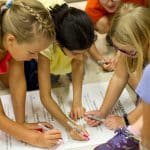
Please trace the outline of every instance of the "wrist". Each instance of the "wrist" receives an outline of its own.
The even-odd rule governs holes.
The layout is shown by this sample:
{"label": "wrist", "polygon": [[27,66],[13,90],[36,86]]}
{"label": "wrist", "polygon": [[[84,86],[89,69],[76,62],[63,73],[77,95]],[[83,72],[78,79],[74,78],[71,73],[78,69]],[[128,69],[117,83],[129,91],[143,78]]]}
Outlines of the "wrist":
{"label": "wrist", "polygon": [[107,114],[108,114],[104,108],[104,112],[102,109],[99,109],[99,113],[101,117],[106,118]]}
{"label": "wrist", "polygon": [[74,99],[76,100],[73,100],[72,106],[81,106],[82,104],[81,100]]}
{"label": "wrist", "polygon": [[98,61],[97,59],[97,64],[100,66],[104,65],[106,63],[103,59],[99,59]]}
{"label": "wrist", "polygon": [[70,124],[73,124],[75,127],[76,125],[73,121],[69,120],[66,122],[66,128],[69,132],[70,131],[73,129],[71,125],[70,127]]}
{"label": "wrist", "polygon": [[128,119],[128,115],[125,113],[123,116],[124,121],[126,126],[129,126],[130,124]]}

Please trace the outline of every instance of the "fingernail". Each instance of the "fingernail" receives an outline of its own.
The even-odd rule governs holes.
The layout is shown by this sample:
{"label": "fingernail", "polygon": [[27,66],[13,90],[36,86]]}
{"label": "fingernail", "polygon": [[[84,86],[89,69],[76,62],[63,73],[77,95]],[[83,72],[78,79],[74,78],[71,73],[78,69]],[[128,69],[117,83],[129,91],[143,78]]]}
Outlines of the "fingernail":
{"label": "fingernail", "polygon": [[57,143],[58,144],[62,144],[63,143],[63,139],[59,139]]}
{"label": "fingernail", "polygon": [[85,137],[84,135],[84,139],[88,141],[89,140],[91,139],[89,137]]}
{"label": "fingernail", "polygon": [[87,134],[83,134],[84,137],[88,137],[88,135]]}

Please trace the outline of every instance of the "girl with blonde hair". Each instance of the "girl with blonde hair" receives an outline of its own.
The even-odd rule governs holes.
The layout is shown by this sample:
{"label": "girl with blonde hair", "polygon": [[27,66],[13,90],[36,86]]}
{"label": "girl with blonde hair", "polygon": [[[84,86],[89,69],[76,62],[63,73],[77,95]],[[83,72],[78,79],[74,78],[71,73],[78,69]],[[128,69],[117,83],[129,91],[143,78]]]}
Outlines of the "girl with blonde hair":
{"label": "girl with blonde hair", "polygon": [[[44,133],[37,131],[38,125],[34,124],[25,123],[25,106],[26,86],[24,74],[24,61],[29,60],[33,58],[37,58],[39,52],[44,49],[48,47],[51,42],[55,39],[54,25],[51,17],[49,13],[41,3],[35,0],[11,0],[5,1],[1,0],[0,3],[0,79],[5,85],[9,85],[11,95],[16,119],[16,122],[9,119],[5,114],[3,108],[1,101],[0,104],[0,129],[5,132],[9,134],[22,141],[26,142],[35,146],[44,147],[49,147],[57,143],[57,142],[61,137],[60,131],[53,129]],[[43,123],[43,125],[48,125],[46,126],[51,127],[51,125],[47,123]]]}
{"label": "girl with blonde hair", "polygon": [[[126,84],[128,80],[131,73],[136,72],[136,76],[139,80],[141,76],[143,71],[143,67],[149,64],[150,58],[150,28],[150,9],[148,8],[137,6],[130,4],[124,4],[118,11],[114,17],[107,39],[108,43],[116,50],[121,52],[121,54],[114,74],[110,82],[105,96],[104,101],[99,110],[86,113],[87,119],[88,124],[92,126],[98,126],[99,122],[89,119],[87,115],[95,115],[103,118],[107,116],[111,109],[118,99]],[[95,150],[114,148],[116,150],[123,146],[122,150],[128,147],[128,148],[132,149],[136,149],[138,146],[138,141],[129,132],[133,133],[135,135],[139,136],[139,129],[141,128],[141,124],[142,119],[140,117],[142,114],[142,108],[140,108],[140,113],[137,113],[138,106],[135,110],[136,117],[132,120],[128,120],[128,117],[125,113],[124,120],[127,126],[133,123],[137,120],[141,123],[138,127],[139,128],[134,128],[134,126],[120,129],[115,137],[102,146],[100,146]],[[108,127],[115,128],[115,123],[113,120],[115,116],[107,117],[104,124]],[[109,148],[108,147],[109,144]]]}

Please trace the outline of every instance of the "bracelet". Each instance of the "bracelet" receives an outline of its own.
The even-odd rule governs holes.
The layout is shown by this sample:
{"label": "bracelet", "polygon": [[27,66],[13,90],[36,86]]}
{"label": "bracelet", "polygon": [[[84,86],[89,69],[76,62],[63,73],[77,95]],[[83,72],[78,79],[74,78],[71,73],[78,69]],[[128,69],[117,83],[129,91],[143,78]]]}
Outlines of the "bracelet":
{"label": "bracelet", "polygon": [[123,116],[126,126],[129,126],[130,124],[128,119],[128,115],[125,113]]}
{"label": "bracelet", "polygon": [[104,60],[97,60],[97,64],[100,65],[102,65],[106,63]]}

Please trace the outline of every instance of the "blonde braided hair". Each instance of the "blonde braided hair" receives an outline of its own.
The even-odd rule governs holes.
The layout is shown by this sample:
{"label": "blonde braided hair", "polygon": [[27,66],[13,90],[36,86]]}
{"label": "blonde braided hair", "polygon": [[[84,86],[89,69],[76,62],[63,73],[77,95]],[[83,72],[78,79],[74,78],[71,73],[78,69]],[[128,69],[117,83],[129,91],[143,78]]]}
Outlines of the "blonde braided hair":
{"label": "blonde braided hair", "polygon": [[[21,3],[21,6],[25,8],[23,9],[27,9],[25,10],[29,11],[29,13],[37,19],[37,20],[42,26],[44,28],[51,33],[53,34],[51,35],[55,34],[53,24],[49,24],[45,19],[43,22],[43,18],[42,20],[40,13],[39,15],[36,11],[32,10],[34,9],[24,3]],[[49,14],[50,19],[51,17],[49,12]]]}
{"label": "blonde braided hair", "polygon": [[[54,24],[49,12],[48,11],[39,1],[35,0],[14,0],[11,7],[5,11],[6,12],[0,14],[1,16],[1,31],[0,35],[3,39],[3,36],[5,33],[9,33],[13,34],[16,38],[18,42],[31,42],[38,36],[42,36],[50,39],[51,40],[55,38],[55,31]],[[0,0],[0,7],[4,6],[2,5],[7,1],[1,0]]]}

